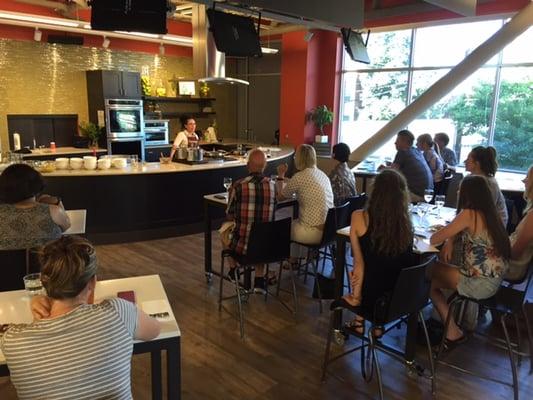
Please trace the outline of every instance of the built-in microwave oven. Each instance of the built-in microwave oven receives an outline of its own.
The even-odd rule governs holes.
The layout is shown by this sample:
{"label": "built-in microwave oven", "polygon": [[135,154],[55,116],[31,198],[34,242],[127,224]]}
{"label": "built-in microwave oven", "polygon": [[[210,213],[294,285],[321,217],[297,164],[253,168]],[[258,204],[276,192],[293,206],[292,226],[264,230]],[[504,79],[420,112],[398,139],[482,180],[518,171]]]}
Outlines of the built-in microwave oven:
{"label": "built-in microwave oven", "polygon": [[169,120],[145,120],[144,122],[145,142],[145,146],[148,147],[152,146],[165,145],[169,144],[169,126],[168,128]]}
{"label": "built-in microwave oven", "polygon": [[109,140],[129,138],[144,138],[143,104],[142,100],[110,99],[106,99],[105,102],[106,124],[107,138]]}

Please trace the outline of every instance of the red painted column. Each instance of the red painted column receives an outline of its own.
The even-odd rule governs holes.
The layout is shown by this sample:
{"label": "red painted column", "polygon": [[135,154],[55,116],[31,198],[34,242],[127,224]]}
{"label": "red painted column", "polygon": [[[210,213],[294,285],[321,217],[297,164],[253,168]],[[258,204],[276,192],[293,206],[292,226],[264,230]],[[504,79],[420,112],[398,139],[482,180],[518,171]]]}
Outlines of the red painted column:
{"label": "red painted column", "polygon": [[307,116],[310,111],[317,106],[324,104],[330,109],[334,111],[334,120],[332,125],[325,127],[325,131],[330,138],[330,142],[336,140],[339,110],[341,59],[342,49],[339,36],[336,32],[324,31],[315,31],[313,36],[308,43],[304,39],[306,31],[283,34],[282,41],[281,90],[280,101],[280,142],[296,146],[303,143],[312,143],[319,132],[312,122],[308,121]]}

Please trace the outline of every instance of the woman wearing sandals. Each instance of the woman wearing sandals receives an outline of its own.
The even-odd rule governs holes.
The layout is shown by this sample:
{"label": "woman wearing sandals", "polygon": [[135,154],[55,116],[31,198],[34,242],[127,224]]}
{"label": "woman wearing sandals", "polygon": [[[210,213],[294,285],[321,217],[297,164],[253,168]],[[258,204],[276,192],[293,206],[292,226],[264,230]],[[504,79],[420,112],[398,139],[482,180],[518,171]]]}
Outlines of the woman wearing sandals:
{"label": "woman wearing sandals", "polygon": [[[443,244],[440,256],[440,261],[435,264],[431,271],[431,288],[430,297],[442,320],[446,321],[449,310],[449,306],[442,291],[444,289],[456,290],[461,295],[477,299],[489,298],[495,294],[499,287],[508,266],[511,250],[509,239],[493,200],[487,179],[479,175],[471,175],[464,178],[461,184],[458,203],[457,214],[453,221],[445,227],[433,234],[430,240],[431,244]],[[451,318],[446,337],[447,345],[453,345],[465,340],[465,335]],[[460,248],[459,254],[453,254],[455,240],[459,240]],[[451,265],[452,259],[457,265]]]}
{"label": "woman wearing sandals", "polygon": [[[409,199],[409,192],[406,181],[402,174],[393,169],[387,169],[380,172],[375,178],[372,192],[365,210],[355,211],[352,215],[350,231],[350,237],[354,258],[354,268],[350,275],[351,293],[343,297],[344,301],[352,306],[360,306],[364,315],[373,315],[375,302],[386,293],[392,291],[402,268],[408,267],[415,264],[416,260],[413,251],[413,229],[408,211]],[[364,333],[364,320],[358,315],[352,323],[352,327],[359,333]],[[381,332],[375,332],[375,336],[380,336]]]}

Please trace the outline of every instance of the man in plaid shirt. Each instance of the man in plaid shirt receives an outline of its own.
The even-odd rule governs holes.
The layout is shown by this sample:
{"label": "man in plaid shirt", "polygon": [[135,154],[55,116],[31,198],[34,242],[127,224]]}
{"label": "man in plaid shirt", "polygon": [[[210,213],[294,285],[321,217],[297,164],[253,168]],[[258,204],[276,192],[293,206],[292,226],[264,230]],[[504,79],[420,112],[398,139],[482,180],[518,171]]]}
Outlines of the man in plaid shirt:
{"label": "man in plaid shirt", "polygon": [[[229,220],[236,222],[232,232],[229,248],[239,254],[246,254],[249,236],[253,222],[266,222],[274,220],[274,210],[276,202],[275,187],[275,183],[269,178],[262,175],[267,164],[267,160],[265,155],[260,149],[252,149],[249,154],[247,167],[250,175],[233,183],[229,190],[229,197],[227,210],[226,212]],[[255,271],[254,287],[261,290],[266,288],[266,281],[264,277],[264,265],[257,265]],[[230,263],[231,267],[229,274],[230,278],[235,279],[235,267],[234,263]]]}

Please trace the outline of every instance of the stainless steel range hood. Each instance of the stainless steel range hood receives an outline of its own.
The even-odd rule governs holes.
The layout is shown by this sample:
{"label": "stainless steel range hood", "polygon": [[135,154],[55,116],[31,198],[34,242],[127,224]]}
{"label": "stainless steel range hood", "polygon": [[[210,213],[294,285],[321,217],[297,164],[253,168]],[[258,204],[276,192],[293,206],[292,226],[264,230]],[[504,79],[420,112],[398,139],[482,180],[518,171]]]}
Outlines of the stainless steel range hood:
{"label": "stainless steel range hood", "polygon": [[225,54],[221,52],[217,51],[215,43],[211,33],[208,28],[208,22],[204,5],[195,4],[192,8],[193,46],[193,65],[194,77],[200,82],[215,84],[238,84],[249,85],[249,82],[241,79],[231,78],[225,76]]}

